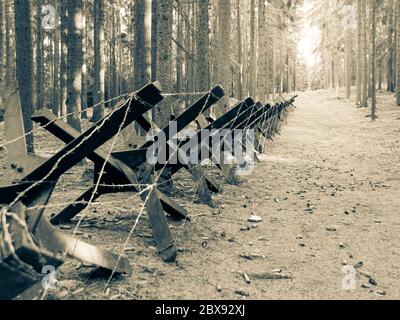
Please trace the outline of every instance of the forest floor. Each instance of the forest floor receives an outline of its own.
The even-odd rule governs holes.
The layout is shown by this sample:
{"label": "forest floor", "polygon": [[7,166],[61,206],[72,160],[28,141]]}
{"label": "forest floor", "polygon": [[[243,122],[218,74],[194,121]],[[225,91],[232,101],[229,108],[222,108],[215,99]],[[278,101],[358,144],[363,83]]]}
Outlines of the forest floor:
{"label": "forest floor", "polygon": [[[290,114],[280,136],[268,145],[267,155],[257,164],[253,176],[243,178],[239,186],[225,185],[223,194],[214,196],[215,208],[196,203],[191,180],[185,173],[179,181],[175,181],[176,201],[186,207],[192,217],[192,222],[170,222],[179,252],[178,263],[164,264],[157,255],[145,214],[140,220],[129,242],[127,255],[133,268],[133,276],[114,279],[107,287],[107,278],[94,277],[93,268],[71,259],[58,271],[59,288],[51,294],[63,299],[400,299],[400,108],[395,107],[391,94],[378,95],[379,118],[375,123],[366,117],[368,109],[358,109],[352,104],[334,97],[327,91],[301,93],[296,103],[297,109]],[[87,211],[77,236],[92,244],[120,252],[140,210],[142,204],[136,199],[127,201],[127,193],[102,198]],[[51,201],[55,206],[46,213],[57,212],[56,206],[73,199],[86,185],[79,180],[87,165],[75,168],[62,178]],[[41,154],[51,154],[62,145],[43,132],[37,140],[37,148]],[[345,290],[342,285],[345,274],[342,268],[347,265],[358,266],[355,290]],[[261,275],[279,269],[291,278],[279,280],[256,279]],[[248,219],[253,212],[264,220],[256,225],[249,224]],[[71,233],[75,224],[62,226],[63,232]],[[368,285],[368,273],[378,286]],[[243,273],[249,274],[250,283],[246,283]]]}

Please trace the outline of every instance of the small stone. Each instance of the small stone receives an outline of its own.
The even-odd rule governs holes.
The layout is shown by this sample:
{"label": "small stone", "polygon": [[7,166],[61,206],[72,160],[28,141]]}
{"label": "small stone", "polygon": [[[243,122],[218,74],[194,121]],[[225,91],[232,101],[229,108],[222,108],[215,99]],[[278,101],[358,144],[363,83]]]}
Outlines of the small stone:
{"label": "small stone", "polygon": [[334,227],[328,227],[326,230],[330,232],[335,232],[338,230]]}
{"label": "small stone", "polygon": [[378,285],[377,281],[373,278],[371,278],[373,277],[369,278],[369,283],[374,286],[377,286]]}
{"label": "small stone", "polygon": [[248,220],[248,222],[253,223],[259,223],[263,221],[263,219],[259,216],[253,213],[251,217]]}
{"label": "small stone", "polygon": [[275,269],[270,272],[274,273],[282,273],[282,269]]}
{"label": "small stone", "polygon": [[242,290],[238,289],[240,290],[235,290],[235,294],[240,295],[238,296],[248,297],[250,296],[249,292]]}
{"label": "small stone", "polygon": [[371,284],[367,283],[363,283],[362,286],[362,288],[369,289],[371,288]]}
{"label": "small stone", "polygon": [[357,262],[354,266],[355,269],[359,269],[359,268],[363,267],[363,262],[361,261],[359,262]]}
{"label": "small stone", "polygon": [[359,273],[367,278],[371,278],[373,276],[369,273],[364,271],[359,271]]}
{"label": "small stone", "polygon": [[251,283],[251,280],[249,276],[245,271],[243,274],[243,277],[246,283],[249,284]]}
{"label": "small stone", "polygon": [[216,289],[218,292],[222,292],[222,288],[219,284],[218,286],[217,284]]}
{"label": "small stone", "polygon": [[344,243],[340,243],[339,246],[339,248],[344,249],[346,247]]}
{"label": "small stone", "polygon": [[377,290],[373,292],[375,293],[373,294],[375,294],[379,296],[385,296],[386,294],[387,293],[383,290]]}

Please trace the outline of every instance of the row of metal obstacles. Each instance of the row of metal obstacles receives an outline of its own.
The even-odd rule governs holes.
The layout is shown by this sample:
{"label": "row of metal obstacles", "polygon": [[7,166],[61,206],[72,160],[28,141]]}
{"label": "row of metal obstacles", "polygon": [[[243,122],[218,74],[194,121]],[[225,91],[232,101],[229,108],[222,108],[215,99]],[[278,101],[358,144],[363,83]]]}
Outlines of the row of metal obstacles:
{"label": "row of metal obstacles", "polygon": [[[43,266],[50,265],[56,268],[63,264],[63,256],[69,256],[116,273],[130,274],[131,270],[128,259],[115,253],[107,251],[61,233],[54,225],[68,222],[85,209],[88,203],[105,194],[124,192],[136,192],[144,202],[152,232],[160,255],[165,262],[176,260],[177,250],[166,219],[166,213],[176,220],[191,220],[186,210],[158,189],[154,173],[168,169],[172,176],[182,169],[189,171],[198,185],[196,192],[200,200],[208,204],[212,201],[212,193],[222,192],[222,188],[198,165],[169,163],[150,165],[146,159],[146,155],[157,139],[146,142],[134,149],[107,154],[101,147],[122,131],[130,146],[136,145],[134,123],[147,132],[156,127],[145,115],[164,99],[159,83],[151,83],[118,104],[110,114],[83,133],[79,133],[47,109],[38,110],[31,119],[66,144],[53,156],[46,159],[28,154],[25,143],[23,126],[18,94],[15,90],[7,95],[5,116],[7,141],[13,141],[8,146],[8,164],[4,169],[0,189],[1,218],[0,225],[0,299],[13,299],[41,280]],[[295,98],[272,105],[253,102],[252,97],[238,103],[225,113],[221,112],[216,104],[224,95],[223,89],[218,85],[175,118],[178,134],[190,125],[197,124],[199,141],[201,141],[201,129],[216,130],[254,129],[256,133],[255,146],[260,152],[262,139],[273,139]],[[59,178],[86,158],[94,163],[94,183],[76,201],[48,220],[43,213]],[[224,173],[229,183],[236,183],[231,171],[222,163],[215,163],[216,167]],[[176,152],[181,152],[189,141],[182,140],[177,144],[169,143]],[[167,140],[171,140],[170,125],[161,129],[158,135],[164,134]],[[212,107],[214,116],[206,116]]]}

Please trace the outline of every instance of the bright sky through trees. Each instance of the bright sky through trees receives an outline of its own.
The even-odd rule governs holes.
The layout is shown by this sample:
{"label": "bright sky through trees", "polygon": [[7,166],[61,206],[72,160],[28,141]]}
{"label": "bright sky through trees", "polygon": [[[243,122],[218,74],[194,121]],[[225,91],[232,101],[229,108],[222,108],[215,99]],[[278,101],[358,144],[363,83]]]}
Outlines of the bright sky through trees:
{"label": "bright sky through trees", "polygon": [[320,38],[320,31],[319,27],[312,25],[311,18],[310,16],[313,8],[313,0],[306,0],[303,5],[300,9],[304,18],[304,19],[300,33],[299,41],[297,46],[299,55],[304,60],[308,67],[314,67],[319,61],[319,56],[315,51],[319,44]]}

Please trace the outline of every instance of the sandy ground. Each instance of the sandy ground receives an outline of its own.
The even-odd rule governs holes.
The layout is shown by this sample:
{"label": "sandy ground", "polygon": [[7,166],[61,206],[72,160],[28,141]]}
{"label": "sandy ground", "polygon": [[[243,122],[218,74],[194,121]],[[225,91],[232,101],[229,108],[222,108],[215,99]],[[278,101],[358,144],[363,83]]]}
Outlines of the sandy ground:
{"label": "sandy ground", "polygon": [[[281,135],[268,145],[268,151],[262,162],[257,164],[254,174],[237,186],[225,185],[223,194],[214,196],[215,208],[196,203],[191,178],[184,174],[176,183],[176,201],[186,207],[192,216],[192,222],[170,222],[179,251],[178,263],[165,264],[158,257],[150,233],[146,215],[142,216],[128,244],[129,250],[126,254],[130,259],[134,271],[132,276],[114,279],[107,287],[105,278],[93,277],[93,268],[82,264],[75,260],[68,260],[56,276],[60,282],[59,290],[50,294],[62,299],[400,299],[400,108],[395,107],[391,95],[379,94],[379,119],[374,123],[365,117],[369,110],[358,109],[352,104],[336,99],[329,92],[319,91],[300,94],[295,112],[291,113]],[[104,198],[87,211],[78,235],[86,241],[119,252],[140,211],[141,203],[135,198],[126,201],[130,195],[122,194]],[[85,186],[78,180],[85,166],[75,168],[62,178],[51,202],[56,205],[74,198]],[[355,290],[343,290],[344,265],[357,266],[356,286]],[[61,146],[46,134],[41,134],[38,141],[39,153],[51,154]],[[256,279],[257,275],[269,273],[280,268],[290,279],[276,280]],[[246,221],[253,212],[262,217],[263,221],[255,226]],[[72,224],[63,228],[63,232],[71,233]],[[250,283],[246,283],[243,273],[249,274]],[[61,208],[54,207],[47,210],[49,214]],[[372,286],[366,275],[372,276]],[[212,174],[220,180],[215,169]]]}

